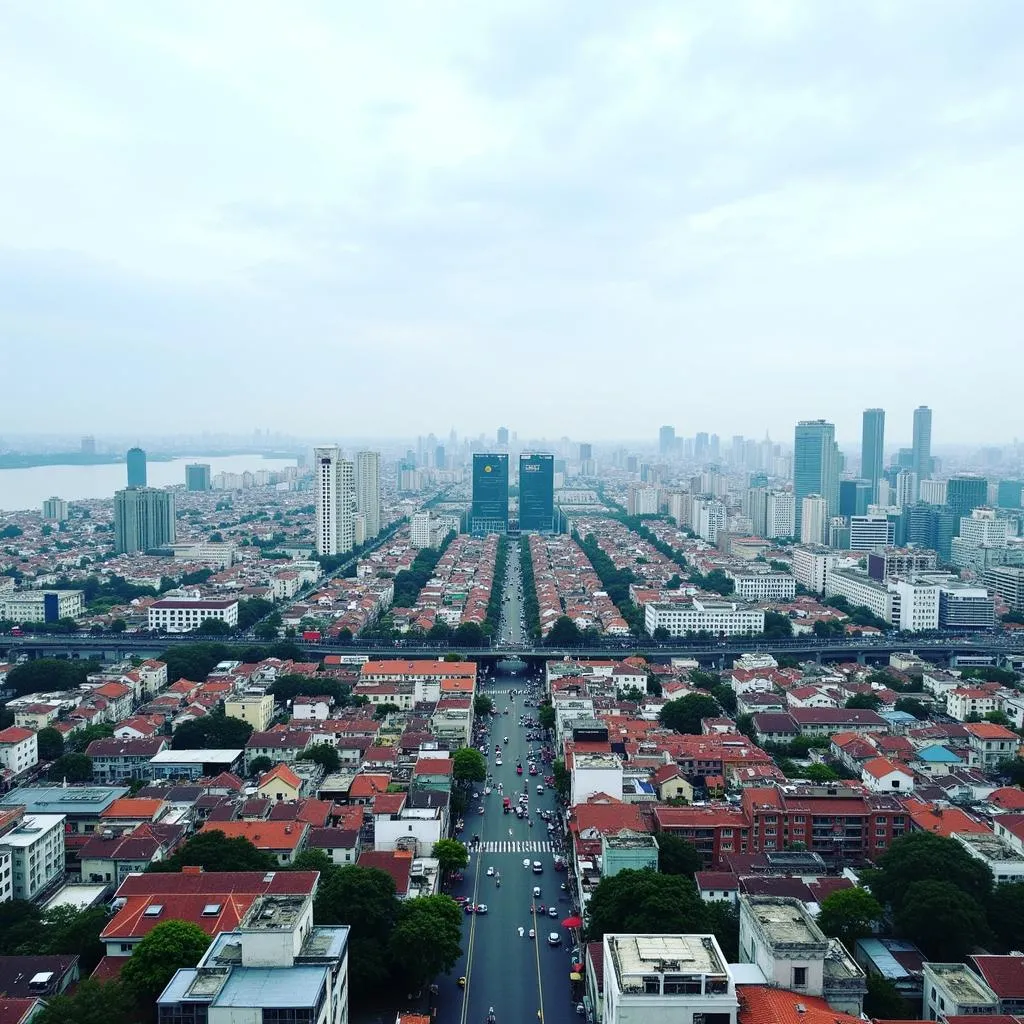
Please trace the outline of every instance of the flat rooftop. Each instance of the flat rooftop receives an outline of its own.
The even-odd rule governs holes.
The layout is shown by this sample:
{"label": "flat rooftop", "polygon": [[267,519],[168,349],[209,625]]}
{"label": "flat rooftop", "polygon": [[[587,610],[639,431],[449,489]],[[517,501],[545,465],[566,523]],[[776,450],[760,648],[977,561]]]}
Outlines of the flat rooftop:
{"label": "flat rooftop", "polygon": [[104,810],[115,801],[129,792],[126,787],[112,787],[90,786],[84,787],[55,785],[51,787],[20,787],[0,797],[0,806],[24,805],[28,813],[44,813],[74,815],[98,813]]}
{"label": "flat rooftop", "polygon": [[621,767],[621,763],[616,755],[600,753],[573,753],[573,768],[598,769],[607,769],[612,770]]}
{"label": "flat rooftop", "polygon": [[611,849],[658,849],[658,844],[654,835],[625,830],[616,834],[604,835],[603,840],[606,846]]}
{"label": "flat rooftop", "polygon": [[961,1003],[966,1003],[990,1005],[999,1001],[998,999],[978,976],[963,963],[925,963],[925,972],[929,971],[941,980],[954,997]]}
{"label": "flat rooftop", "polygon": [[43,834],[56,827],[61,826],[65,818],[63,814],[26,814],[22,821],[13,829],[5,833],[0,841],[7,847],[26,848],[37,842]]}
{"label": "flat rooftop", "polygon": [[307,898],[301,895],[262,895],[255,900],[241,925],[242,931],[259,931],[292,929],[302,912]]}
{"label": "flat rooftop", "polygon": [[809,914],[798,900],[784,897],[746,897],[745,901],[753,918],[758,924],[773,945],[811,945],[826,946],[827,939],[814,923]]}
{"label": "flat rooftop", "polygon": [[713,936],[705,934],[684,935],[672,934],[614,934],[605,936],[621,988],[628,988],[621,979],[654,974],[721,975],[727,974],[727,966]]}
{"label": "flat rooftop", "polygon": [[230,764],[242,757],[243,749],[219,749],[205,748],[203,749],[172,749],[161,751],[149,759],[149,763],[159,765],[223,763]]}

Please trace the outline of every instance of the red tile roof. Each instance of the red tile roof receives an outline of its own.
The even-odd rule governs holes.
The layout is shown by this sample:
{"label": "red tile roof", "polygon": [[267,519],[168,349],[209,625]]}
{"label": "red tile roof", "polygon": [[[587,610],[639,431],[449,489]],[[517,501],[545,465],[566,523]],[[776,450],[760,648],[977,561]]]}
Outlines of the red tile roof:
{"label": "red tile roof", "polygon": [[11,726],[0,731],[0,744],[10,744],[23,742],[31,738],[35,734],[30,730],[15,726]]}
{"label": "red tile roof", "polygon": [[29,997],[25,998],[0,998],[0,1024],[20,1024],[30,1018],[30,1014],[34,1016],[34,1011],[37,1006],[42,1005],[42,1001],[36,997]]}
{"label": "red tile roof", "polygon": [[246,820],[242,821],[219,821],[214,823],[206,822],[199,832],[221,831],[227,838],[243,837],[259,849],[272,851],[295,850],[301,845],[309,826],[305,823],[296,823],[262,820]]}
{"label": "red tile roof", "polygon": [[832,1009],[824,998],[765,986],[736,986],[740,1004],[739,1019],[740,1024],[862,1024],[860,1017],[840,1013]]}
{"label": "red tile roof", "polygon": [[99,815],[103,819],[114,819],[118,818],[134,820],[146,819],[151,821],[164,805],[164,800],[135,797],[123,797],[117,799]]}
{"label": "red tile roof", "polygon": [[395,851],[365,851],[360,854],[357,862],[358,866],[373,868],[383,871],[391,876],[395,882],[397,896],[402,897],[408,893],[409,885],[409,877],[413,860],[412,854],[406,851],[397,850]]}
{"label": "red tile roof", "polygon": [[259,780],[258,786],[262,787],[275,779],[279,779],[289,786],[297,790],[301,787],[301,781],[298,775],[286,764],[280,763],[262,775]]}
{"label": "red tile roof", "polygon": [[999,956],[995,955],[978,955],[968,957],[980,975],[1001,1000],[1010,999],[1017,1000],[1024,999],[1024,956],[1018,955]]}

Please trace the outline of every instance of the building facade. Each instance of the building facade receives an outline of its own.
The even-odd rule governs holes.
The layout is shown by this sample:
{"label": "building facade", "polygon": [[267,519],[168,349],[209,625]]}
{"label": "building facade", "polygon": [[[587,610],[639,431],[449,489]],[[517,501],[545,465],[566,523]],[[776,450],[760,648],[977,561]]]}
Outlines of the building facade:
{"label": "building facade", "polygon": [[85,608],[82,591],[46,590],[9,593],[0,594],[0,618],[18,623],[41,622],[57,622],[65,618],[76,619],[84,614]]}
{"label": "building facade", "polygon": [[381,524],[380,453],[371,451],[362,451],[357,453],[355,465],[356,511],[365,518],[365,534],[367,541],[379,535]]}
{"label": "building facade", "polygon": [[325,446],[314,449],[314,479],[316,518],[315,522],[316,546],[318,555],[338,555],[350,552],[354,545],[355,487],[355,473],[353,463],[341,458],[341,450],[336,446]]}
{"label": "building facade", "polygon": [[884,439],[885,411],[879,407],[864,410],[862,420],[861,477],[868,483],[870,504],[878,501],[878,486],[881,479],[884,466]]}
{"label": "building facade", "polygon": [[800,534],[802,523],[803,499],[811,495],[818,495],[825,499],[827,517],[838,513],[840,452],[835,440],[835,426],[823,420],[799,421],[795,429],[793,467],[794,493],[796,505],[796,533]]}
{"label": "building facade", "polygon": [[126,457],[127,484],[128,488],[143,488],[147,486],[147,467],[145,451],[137,447],[128,449]]}
{"label": "building facade", "polygon": [[154,602],[148,609],[148,627],[170,633],[188,632],[197,629],[205,621],[210,619],[219,621],[232,628],[238,625],[239,602],[235,599],[197,599],[193,600],[171,599],[165,599]]}
{"label": "building facade", "polygon": [[9,855],[11,862],[11,890],[13,899],[31,901],[63,875],[65,864],[65,816],[60,814],[27,813],[22,805],[0,811],[0,856]]}
{"label": "building facade", "polygon": [[116,491],[114,498],[114,516],[115,550],[118,554],[141,552],[164,547],[174,543],[176,536],[174,495],[172,491],[146,487],[139,487]]}
{"label": "building facade", "polygon": [[60,523],[68,520],[69,516],[69,507],[68,502],[55,496],[45,500],[42,505],[42,515],[44,519]]}
{"label": "building facade", "polygon": [[651,637],[658,628],[665,628],[671,636],[683,636],[690,632],[706,631],[718,635],[751,635],[763,633],[765,617],[764,610],[749,608],[734,602],[717,602],[694,600],[688,604],[666,604],[650,603],[645,606],[645,629]]}
{"label": "building facade", "polygon": [[187,464],[185,470],[186,490],[190,492],[202,492],[211,490],[211,468],[209,464]]}
{"label": "building facade", "polygon": [[554,456],[547,454],[524,454],[519,457],[519,526],[522,531],[551,532],[554,527]]}
{"label": "building facade", "polygon": [[509,511],[509,462],[507,453],[497,453],[481,454],[473,454],[472,467],[472,495],[470,515],[470,532],[475,534],[498,533],[503,534],[508,532]]}

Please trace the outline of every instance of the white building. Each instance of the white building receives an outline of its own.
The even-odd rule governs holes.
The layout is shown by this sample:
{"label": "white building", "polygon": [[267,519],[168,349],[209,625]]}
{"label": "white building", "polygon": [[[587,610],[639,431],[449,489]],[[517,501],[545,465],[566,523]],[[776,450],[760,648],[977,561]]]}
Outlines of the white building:
{"label": "white building", "polygon": [[229,599],[212,600],[206,599],[189,600],[163,599],[150,605],[148,611],[148,625],[150,629],[156,629],[171,633],[188,632],[198,628],[207,619],[219,620],[232,628],[237,626],[239,605],[237,600]]}
{"label": "white building", "polygon": [[718,635],[756,634],[763,633],[765,617],[763,610],[749,608],[734,602],[702,601],[694,598],[689,604],[664,604],[650,603],[645,606],[645,629],[650,636],[659,628],[665,628],[672,637],[703,630]]}
{"label": "white building", "polygon": [[19,774],[35,765],[38,761],[37,734],[32,730],[12,726],[0,731],[0,765],[15,774]]}
{"label": "white building", "polygon": [[238,549],[235,544],[228,542],[216,542],[198,540],[172,544],[171,546],[175,559],[180,560],[208,562],[219,566],[223,569],[230,568],[238,559]]}
{"label": "white building", "polygon": [[792,599],[795,595],[796,578],[788,573],[772,571],[764,572],[745,572],[741,570],[728,570],[727,575],[734,583],[734,592],[736,596],[745,600],[758,601],[784,601]]}
{"label": "white building", "polygon": [[[607,933],[603,939],[603,966],[604,990],[602,1024],[736,1024],[739,1006],[734,981],[725,958],[714,936],[709,934],[633,934]],[[588,995],[592,1003],[597,997],[588,984]]]}
{"label": "white building", "polygon": [[898,600],[898,607],[894,604],[892,621],[900,630],[914,632],[938,630],[939,623],[940,588],[931,582],[921,582],[911,578],[898,578],[888,584],[890,588],[894,587]]}
{"label": "white building", "polygon": [[66,618],[77,619],[84,614],[85,606],[82,592],[75,590],[34,590],[13,593],[5,592],[0,596],[0,618],[19,623],[56,621]]}
{"label": "white building", "polygon": [[823,593],[828,573],[838,565],[840,557],[836,554],[820,547],[797,547],[792,550],[792,570],[797,582],[814,593]]}
{"label": "white building", "polygon": [[716,543],[719,531],[724,531],[726,524],[726,510],[724,504],[716,499],[704,497],[696,497],[692,500],[691,515],[694,531],[703,539],[711,543]]}
{"label": "white building", "polygon": [[431,546],[431,515],[429,511],[420,511],[413,514],[410,525],[411,543],[415,548],[427,548]]}
{"label": "white building", "polygon": [[45,500],[42,505],[42,518],[60,523],[68,520],[69,516],[69,507],[68,502],[55,496]]}
{"label": "white building", "polygon": [[630,515],[644,515],[657,514],[659,507],[659,493],[657,487],[630,485],[627,494],[627,510]]}
{"label": "white building", "polygon": [[572,759],[570,799],[570,805],[585,803],[592,796],[602,793],[619,800],[623,799],[623,766],[617,755],[602,753],[575,753]]}
{"label": "white building", "polygon": [[59,877],[63,875],[65,869],[64,814],[26,814],[22,807],[0,813],[0,856],[5,851],[10,854],[12,873],[12,893],[14,899],[31,901]]}
{"label": "white building", "polygon": [[768,494],[766,513],[766,537],[770,539],[795,536],[795,498],[792,492],[782,491],[773,491]]}
{"label": "white building", "polygon": [[865,574],[849,569],[834,569],[828,573],[825,583],[824,593],[826,597],[842,596],[852,605],[865,607],[879,618],[891,623],[893,619],[893,601],[894,591],[886,584],[872,580]]}
{"label": "white building", "polygon": [[381,529],[380,454],[372,451],[362,451],[357,453],[355,465],[356,510],[365,517],[365,531],[367,540],[377,536]]}
{"label": "white building", "polygon": [[852,515],[850,519],[850,540],[849,549],[853,551],[877,551],[892,547],[895,539],[895,524],[885,516],[871,515]]}
{"label": "white building", "polygon": [[355,483],[355,471],[354,464],[341,458],[340,449],[336,446],[327,446],[314,449],[316,522],[316,541],[317,553],[321,555],[336,555],[350,552],[354,545]]}
{"label": "white building", "polygon": [[13,900],[12,857],[10,851],[0,848],[0,904]]}
{"label": "white building", "polygon": [[925,503],[936,505],[946,505],[947,482],[943,480],[921,480],[918,488],[919,500]]}
{"label": "white building", "polygon": [[802,513],[800,538],[801,544],[822,545],[826,538],[826,530],[828,519],[828,504],[826,498],[820,495],[808,495],[802,499],[801,505]]}

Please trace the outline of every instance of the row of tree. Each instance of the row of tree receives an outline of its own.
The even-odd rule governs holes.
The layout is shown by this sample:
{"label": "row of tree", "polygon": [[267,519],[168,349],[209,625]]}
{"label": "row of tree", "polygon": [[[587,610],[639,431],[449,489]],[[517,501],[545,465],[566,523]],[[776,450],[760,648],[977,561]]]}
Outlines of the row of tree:
{"label": "row of tree", "polygon": [[536,588],[528,536],[522,536],[520,542],[520,563],[523,592],[523,609],[526,631],[534,640],[540,639],[539,605],[536,593]]}

